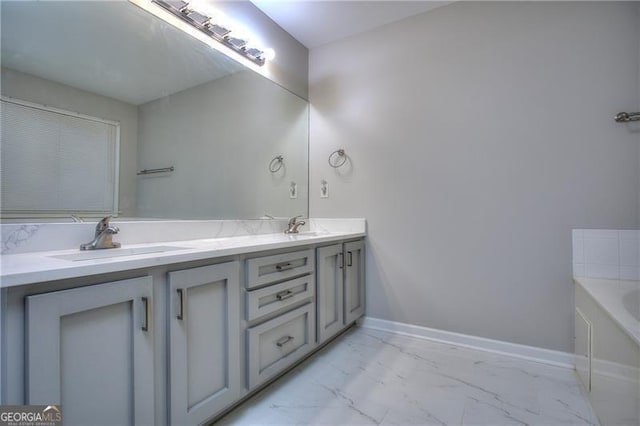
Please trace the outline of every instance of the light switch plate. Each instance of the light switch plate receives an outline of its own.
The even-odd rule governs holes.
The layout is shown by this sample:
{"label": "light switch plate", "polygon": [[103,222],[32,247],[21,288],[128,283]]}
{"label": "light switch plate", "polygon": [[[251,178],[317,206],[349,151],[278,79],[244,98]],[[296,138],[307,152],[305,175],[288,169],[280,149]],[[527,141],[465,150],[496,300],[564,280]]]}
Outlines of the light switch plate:
{"label": "light switch plate", "polygon": [[289,198],[292,199],[296,199],[298,196],[297,188],[297,184],[296,183],[292,181],[289,188]]}
{"label": "light switch plate", "polygon": [[320,198],[329,198],[329,192],[328,183],[327,181],[323,179],[321,182],[320,189]]}

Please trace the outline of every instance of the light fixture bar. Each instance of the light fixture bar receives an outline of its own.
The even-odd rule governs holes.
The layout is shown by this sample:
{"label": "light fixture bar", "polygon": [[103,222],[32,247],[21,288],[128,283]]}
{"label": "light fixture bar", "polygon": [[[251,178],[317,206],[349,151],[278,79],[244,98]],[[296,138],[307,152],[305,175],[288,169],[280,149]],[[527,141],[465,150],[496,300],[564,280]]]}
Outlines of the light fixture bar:
{"label": "light fixture bar", "polygon": [[242,38],[233,36],[233,30],[219,24],[213,23],[213,18],[194,10],[190,8],[188,2],[180,0],[152,0],[152,2],[160,6],[175,16],[186,22],[215,40],[240,54],[246,58],[260,66],[264,65],[266,60],[264,51],[255,47],[250,47],[247,40]]}

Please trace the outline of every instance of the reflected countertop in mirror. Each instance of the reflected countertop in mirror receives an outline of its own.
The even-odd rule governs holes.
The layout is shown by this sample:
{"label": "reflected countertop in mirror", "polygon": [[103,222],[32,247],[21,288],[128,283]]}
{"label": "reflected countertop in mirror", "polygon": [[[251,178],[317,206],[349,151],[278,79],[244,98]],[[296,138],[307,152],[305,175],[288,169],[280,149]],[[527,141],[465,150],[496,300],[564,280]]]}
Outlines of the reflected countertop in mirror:
{"label": "reflected countertop in mirror", "polygon": [[[248,219],[268,216],[283,217],[308,214],[308,102],[130,2],[86,2],[65,1],[59,2],[0,2],[2,23],[2,101],[11,113],[2,114],[2,218],[67,217],[73,214],[90,217],[106,214],[145,218],[220,219]],[[270,162],[281,155],[282,161],[277,171],[270,171]],[[170,168],[174,171],[139,174],[143,170]]]}

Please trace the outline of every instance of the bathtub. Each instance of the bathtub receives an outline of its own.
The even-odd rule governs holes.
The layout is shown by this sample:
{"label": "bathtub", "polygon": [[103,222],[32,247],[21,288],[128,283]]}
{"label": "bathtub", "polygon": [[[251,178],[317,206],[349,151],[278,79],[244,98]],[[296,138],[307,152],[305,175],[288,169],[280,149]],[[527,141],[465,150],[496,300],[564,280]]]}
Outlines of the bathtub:
{"label": "bathtub", "polygon": [[574,278],[575,282],[582,287],[611,318],[615,322],[640,346],[640,281],[603,279],[599,278],[582,278]]}

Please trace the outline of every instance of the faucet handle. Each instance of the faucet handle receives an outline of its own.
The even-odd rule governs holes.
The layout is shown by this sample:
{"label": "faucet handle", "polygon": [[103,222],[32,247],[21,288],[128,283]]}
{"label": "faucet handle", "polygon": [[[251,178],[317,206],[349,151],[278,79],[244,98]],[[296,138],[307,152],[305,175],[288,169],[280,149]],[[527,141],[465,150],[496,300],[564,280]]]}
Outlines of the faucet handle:
{"label": "faucet handle", "polygon": [[292,226],[296,224],[296,221],[297,219],[302,217],[302,215],[298,215],[289,219],[289,223],[288,221],[289,226]]}
{"label": "faucet handle", "polygon": [[96,235],[97,235],[102,232],[109,227],[110,223],[110,220],[112,216],[107,216],[100,220],[96,226]]}
{"label": "faucet handle", "polygon": [[111,225],[110,225],[102,232],[104,232],[108,234],[116,234],[120,231],[118,227]]}

